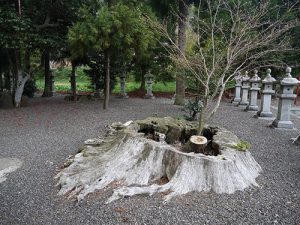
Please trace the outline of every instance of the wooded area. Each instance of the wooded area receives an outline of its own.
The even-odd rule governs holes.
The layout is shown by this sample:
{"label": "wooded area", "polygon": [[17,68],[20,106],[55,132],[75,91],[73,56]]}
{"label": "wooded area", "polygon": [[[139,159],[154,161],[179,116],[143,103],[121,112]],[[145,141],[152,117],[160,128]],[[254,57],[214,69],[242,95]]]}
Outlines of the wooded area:
{"label": "wooded area", "polygon": [[193,92],[207,105],[207,101],[217,95],[221,96],[227,84],[238,71],[255,68],[272,67],[276,77],[276,70],[288,65],[295,68],[299,66],[299,2],[275,0],[266,2],[243,0],[222,1],[156,0],[122,0],[106,1],[92,0],[84,1],[78,0],[56,1],[16,0],[12,1],[0,1],[0,53],[1,57],[0,68],[0,84],[1,92],[10,93],[13,97],[15,106],[19,108],[25,85],[27,96],[32,96],[36,90],[35,86],[36,74],[44,73],[44,84],[43,97],[52,97],[54,87],[54,76],[49,63],[54,62],[71,64],[70,83],[72,97],[76,100],[76,68],[83,65],[88,67],[85,72],[90,79],[92,88],[97,93],[103,92],[105,96],[104,108],[108,108],[109,96],[119,74],[132,74],[140,84],[140,89],[145,90],[145,75],[150,71],[156,81],[176,81],[175,104],[184,105],[186,91]]}

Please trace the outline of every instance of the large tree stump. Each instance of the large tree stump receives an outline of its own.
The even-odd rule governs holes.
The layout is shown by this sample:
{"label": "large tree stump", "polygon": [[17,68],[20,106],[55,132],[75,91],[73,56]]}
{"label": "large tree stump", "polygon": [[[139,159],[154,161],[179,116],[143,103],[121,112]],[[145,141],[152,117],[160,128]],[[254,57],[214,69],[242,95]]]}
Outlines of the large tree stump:
{"label": "large tree stump", "polygon": [[[227,130],[220,128],[207,127],[204,133],[208,134],[209,143],[213,148],[217,148],[219,152],[217,155],[208,155],[192,152],[183,152],[191,136],[196,134],[196,124],[167,117],[165,118],[150,118],[124,124],[114,122],[105,136],[86,141],[83,150],[65,163],[65,167],[56,176],[60,189],[59,194],[70,197],[77,196],[78,201],[82,199],[88,194],[111,186],[114,192],[108,202],[127,196],[139,194],[152,194],[166,191],[165,200],[168,200],[174,196],[185,194],[192,191],[213,191],[219,193],[233,193],[238,190],[242,190],[252,185],[257,186],[255,179],[259,174],[261,168],[253,158],[249,151],[238,151],[233,146],[240,142],[236,136]],[[163,178],[167,182],[160,182]]]}

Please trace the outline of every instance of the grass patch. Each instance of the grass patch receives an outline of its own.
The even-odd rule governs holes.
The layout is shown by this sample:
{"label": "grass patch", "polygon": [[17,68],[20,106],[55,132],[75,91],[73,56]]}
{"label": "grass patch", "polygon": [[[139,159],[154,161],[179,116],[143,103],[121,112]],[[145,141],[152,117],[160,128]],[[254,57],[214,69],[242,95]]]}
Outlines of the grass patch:
{"label": "grass patch", "polygon": [[[153,85],[153,92],[166,92],[170,93],[175,92],[175,82],[155,82]],[[126,92],[131,92],[139,89],[140,87],[140,82],[132,81],[130,81],[126,83]],[[120,93],[120,83],[118,82],[113,91],[113,93]]]}
{"label": "grass patch", "polygon": [[[71,68],[59,68],[54,71],[55,89],[55,90],[60,91],[70,91],[70,80]],[[77,90],[80,91],[94,91],[91,87],[90,79],[89,78],[84,72],[85,67],[78,67],[76,71]],[[153,91],[156,92],[175,92],[175,82],[155,82],[153,85]],[[126,92],[131,92],[139,89],[140,87],[140,83],[135,81],[131,79],[129,79],[129,80],[126,84]],[[44,88],[44,79],[43,74],[39,74],[36,78],[36,83],[38,90],[43,90]],[[113,93],[117,94],[120,93],[120,84],[118,79],[117,78],[117,83],[114,88]]]}
{"label": "grass patch", "polygon": [[234,148],[239,151],[245,151],[251,148],[251,144],[249,142],[241,140],[240,142],[233,146],[233,148]]}
{"label": "grass patch", "polygon": [[[55,70],[54,71],[55,89],[58,91],[69,91],[70,89],[70,80],[71,68],[59,68]],[[78,67],[76,71],[77,77],[76,75],[77,86],[77,90],[80,91],[92,91],[92,89],[90,86],[90,82],[89,78],[84,72],[85,67]],[[40,91],[44,89],[44,79],[43,74],[42,74],[37,77],[36,82],[37,87]]]}

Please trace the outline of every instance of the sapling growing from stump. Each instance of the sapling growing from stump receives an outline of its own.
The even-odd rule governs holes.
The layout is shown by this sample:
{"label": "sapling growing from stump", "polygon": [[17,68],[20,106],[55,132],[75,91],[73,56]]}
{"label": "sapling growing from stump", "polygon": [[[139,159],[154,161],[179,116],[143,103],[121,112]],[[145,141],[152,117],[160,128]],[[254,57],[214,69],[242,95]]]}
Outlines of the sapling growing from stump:
{"label": "sapling growing from stump", "polygon": [[[272,6],[269,0],[257,4],[252,2],[239,0],[230,1],[222,0],[213,1],[209,0],[204,4],[195,5],[193,13],[189,22],[190,26],[188,42],[189,48],[183,52],[163,25],[155,23],[154,27],[168,40],[169,44],[164,46],[168,51],[171,59],[173,60],[179,71],[184,70],[190,80],[195,83],[195,79],[198,83],[198,97],[204,103],[198,118],[199,122],[198,130],[198,134],[201,134],[204,126],[212,117],[216,113],[218,109],[227,84],[241,71],[251,70],[256,67],[271,66],[277,66],[281,63],[279,59],[271,56],[280,52],[290,51],[292,49],[289,40],[285,34],[295,27],[299,25],[298,21],[283,15],[286,13],[291,13],[297,9],[291,8],[287,8],[285,12],[279,5]],[[281,16],[274,17],[277,13]]]}

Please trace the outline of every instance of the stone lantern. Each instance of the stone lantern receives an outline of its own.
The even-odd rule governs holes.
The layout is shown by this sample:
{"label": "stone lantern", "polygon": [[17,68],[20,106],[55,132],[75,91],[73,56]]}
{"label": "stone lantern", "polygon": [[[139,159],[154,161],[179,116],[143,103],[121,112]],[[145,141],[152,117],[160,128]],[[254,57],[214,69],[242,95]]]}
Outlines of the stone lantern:
{"label": "stone lantern", "polygon": [[290,112],[292,103],[296,96],[294,93],[294,89],[299,83],[299,81],[291,76],[291,68],[287,66],[286,71],[286,76],[280,83],[280,92],[278,96],[279,98],[277,116],[275,120],[273,121],[272,126],[276,128],[287,129],[294,129],[294,125],[290,119]]}
{"label": "stone lantern", "polygon": [[241,86],[242,92],[242,98],[240,103],[238,104],[241,105],[248,105],[249,103],[248,98],[248,94],[250,86],[250,82],[249,81],[250,79],[248,75],[248,73],[246,70],[245,74],[246,75],[242,77],[242,88]]}
{"label": "stone lantern", "polygon": [[241,93],[242,81],[242,77],[240,72],[239,71],[236,77],[235,75],[235,79],[234,77],[236,83],[235,86],[235,96],[233,100],[232,104],[237,105],[238,105],[241,100]]}
{"label": "stone lantern", "polygon": [[56,93],[55,84],[54,73],[54,69],[51,63],[50,62],[49,74],[50,72],[51,87],[50,89],[52,93],[51,95],[54,95],[52,94]]}
{"label": "stone lantern", "polygon": [[275,92],[273,89],[273,84],[276,80],[271,76],[271,69],[267,69],[267,76],[262,81],[263,86],[262,89],[261,101],[260,108],[257,114],[258,117],[272,117],[273,115],[271,111],[271,100],[272,96]]}
{"label": "stone lantern", "polygon": [[250,90],[250,103],[247,107],[246,109],[249,111],[258,111],[257,100],[258,93],[260,90],[259,84],[260,84],[261,79],[258,75],[258,71],[256,70],[254,70],[254,75],[250,80],[251,87]]}
{"label": "stone lantern", "polygon": [[154,76],[149,72],[145,75],[146,84],[147,94],[146,92],[145,98],[148,99],[153,99],[156,97],[154,97],[152,92],[153,80]]}
{"label": "stone lantern", "polygon": [[128,96],[126,92],[126,73],[124,72],[123,71],[120,75],[120,98],[128,98]]}

